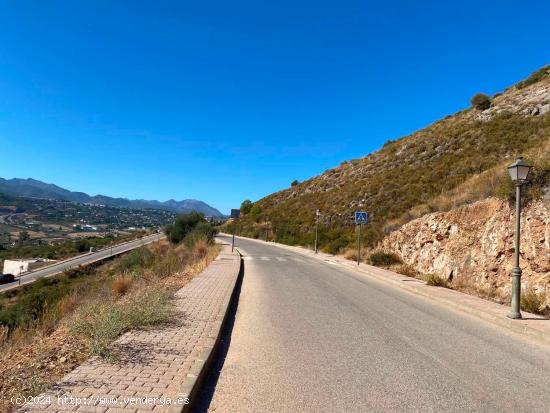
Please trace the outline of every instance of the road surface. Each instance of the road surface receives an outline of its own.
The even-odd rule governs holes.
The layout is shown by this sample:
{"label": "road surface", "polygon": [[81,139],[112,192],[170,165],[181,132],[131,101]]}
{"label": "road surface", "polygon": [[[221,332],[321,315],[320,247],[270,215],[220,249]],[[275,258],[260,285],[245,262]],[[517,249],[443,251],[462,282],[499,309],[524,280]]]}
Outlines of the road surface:
{"label": "road surface", "polygon": [[[338,266],[267,244],[237,239],[236,246],[244,255],[244,276],[235,319],[226,356],[216,361],[224,364],[218,377],[211,373],[195,411],[233,412],[550,412],[550,348],[528,341],[480,321],[379,281]],[[221,237],[228,243],[230,237]]]}
{"label": "road surface", "polygon": [[[166,236],[163,234],[153,234],[136,240],[121,244],[115,245],[113,247],[91,253],[86,254],[71,258],[32,272],[26,273],[20,277],[20,284],[32,282],[39,278],[54,275],[60,273],[67,269],[89,264],[104,259],[113,255],[117,255],[156,241]],[[11,288],[19,284],[19,277],[16,277],[16,281],[8,284],[0,285],[0,291]]]}

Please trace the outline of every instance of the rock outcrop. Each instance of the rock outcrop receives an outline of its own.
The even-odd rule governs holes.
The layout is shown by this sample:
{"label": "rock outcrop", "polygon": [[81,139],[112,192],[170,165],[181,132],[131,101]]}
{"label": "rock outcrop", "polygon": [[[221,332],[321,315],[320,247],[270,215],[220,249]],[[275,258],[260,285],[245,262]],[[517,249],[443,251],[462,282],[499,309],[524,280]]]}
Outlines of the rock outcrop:
{"label": "rock outcrop", "polygon": [[[385,251],[395,253],[407,264],[412,266],[421,273],[435,273],[459,283],[487,291],[492,290],[497,298],[505,299],[510,293],[510,282],[509,275],[513,265],[514,243],[514,211],[506,202],[493,198],[445,212],[431,213],[406,224],[386,237],[381,246]],[[520,264],[523,270],[522,285],[550,295],[550,200],[546,199],[532,202],[522,211],[521,252]]]}

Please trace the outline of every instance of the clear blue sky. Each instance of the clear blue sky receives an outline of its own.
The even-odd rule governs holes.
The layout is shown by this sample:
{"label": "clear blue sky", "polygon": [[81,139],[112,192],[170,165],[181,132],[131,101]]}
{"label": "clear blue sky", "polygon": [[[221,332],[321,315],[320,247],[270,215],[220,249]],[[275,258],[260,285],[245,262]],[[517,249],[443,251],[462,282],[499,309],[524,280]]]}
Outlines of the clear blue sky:
{"label": "clear blue sky", "polygon": [[380,147],[386,140],[400,137],[464,107],[475,92],[497,93],[550,61],[550,3],[517,1],[250,1],[0,1],[0,177],[31,177],[89,193],[147,199],[190,198],[202,199],[226,213],[247,197],[253,200],[287,187],[293,179],[303,180],[339,164],[343,160],[361,157]]}

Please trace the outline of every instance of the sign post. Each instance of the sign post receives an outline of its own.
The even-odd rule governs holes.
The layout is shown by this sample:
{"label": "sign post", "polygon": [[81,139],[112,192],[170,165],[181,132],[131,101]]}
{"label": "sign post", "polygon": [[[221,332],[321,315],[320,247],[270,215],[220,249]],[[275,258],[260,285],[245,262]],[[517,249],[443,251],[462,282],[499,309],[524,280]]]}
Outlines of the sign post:
{"label": "sign post", "polygon": [[231,209],[231,217],[234,221],[233,223],[232,240],[232,252],[234,251],[235,239],[236,223],[237,221],[240,216],[240,209]]}
{"label": "sign post", "polygon": [[363,224],[367,222],[367,212],[363,211],[356,211],[355,214],[355,224],[359,226],[358,228],[357,247],[357,265],[361,264],[360,263],[361,245],[361,228]]}

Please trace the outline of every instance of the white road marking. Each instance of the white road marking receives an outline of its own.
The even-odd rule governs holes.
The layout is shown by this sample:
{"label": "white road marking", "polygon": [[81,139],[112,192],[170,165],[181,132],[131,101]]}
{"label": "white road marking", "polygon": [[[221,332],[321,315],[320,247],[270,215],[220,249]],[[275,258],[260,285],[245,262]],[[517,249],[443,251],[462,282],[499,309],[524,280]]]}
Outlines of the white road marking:
{"label": "white road marking", "polygon": [[267,257],[264,256],[260,258],[260,260],[265,261],[269,261],[270,259],[271,258]]}
{"label": "white road marking", "polygon": [[280,257],[276,257],[277,260],[282,262],[286,261],[286,258]]}
{"label": "white road marking", "polygon": [[249,256],[245,256],[244,258],[243,256],[243,260],[248,260],[246,261],[253,260],[253,257]]}

